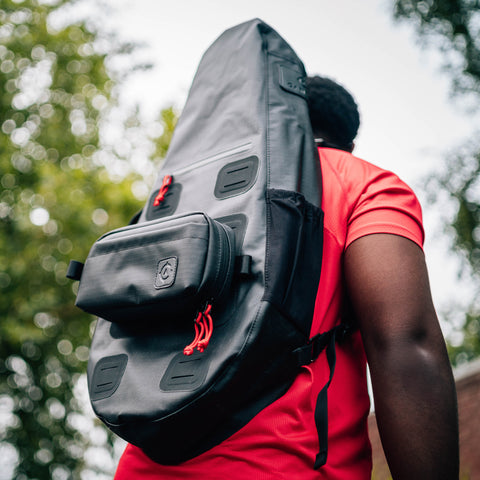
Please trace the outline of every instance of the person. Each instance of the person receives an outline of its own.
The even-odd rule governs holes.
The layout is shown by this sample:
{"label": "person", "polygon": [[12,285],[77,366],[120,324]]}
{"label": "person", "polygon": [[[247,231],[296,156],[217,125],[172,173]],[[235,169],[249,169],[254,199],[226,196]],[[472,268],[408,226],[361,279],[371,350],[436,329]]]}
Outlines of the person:
{"label": "person", "polygon": [[329,368],[325,354],[302,370],[287,393],[259,413],[244,427],[222,443],[201,455],[177,466],[157,465],[135,446],[128,445],[119,463],[114,480],[196,478],[237,480],[241,479],[366,480],[371,478],[372,461],[367,426],[370,404],[367,383],[367,359],[370,368],[377,421],[385,453],[394,480],[458,479],[458,433],[455,386],[443,338],[432,302],[422,246],[424,237],[421,208],[412,190],[396,176],[352,155],[360,120],[357,106],[352,96],[341,86],[331,79],[316,76],[307,78],[306,85],[311,123],[317,141],[323,180],[322,204],[325,214],[323,264],[311,332],[311,336],[328,330],[339,323],[347,298],[358,328],[336,346],[336,367],[328,392],[328,455],[326,464],[316,471],[312,466],[319,446],[314,418],[315,402],[320,391],[329,378]]}

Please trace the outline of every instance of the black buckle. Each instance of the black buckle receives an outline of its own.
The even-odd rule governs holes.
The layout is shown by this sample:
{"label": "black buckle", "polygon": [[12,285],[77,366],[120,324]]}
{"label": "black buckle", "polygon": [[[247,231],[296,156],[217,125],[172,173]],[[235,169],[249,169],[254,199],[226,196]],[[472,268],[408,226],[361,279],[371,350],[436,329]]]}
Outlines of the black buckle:
{"label": "black buckle", "polygon": [[315,361],[323,350],[326,348],[334,332],[337,327],[333,329],[328,331],[321,334],[318,334],[311,339],[310,339],[309,343],[311,346],[311,362]]}
{"label": "black buckle", "polygon": [[337,340],[339,336],[343,339],[346,330],[344,325],[340,324],[328,331],[314,336],[303,346],[296,349],[293,352],[297,359],[297,363],[300,367],[314,362],[319,356],[321,352],[327,348],[333,336],[335,336],[335,340]]}
{"label": "black buckle", "polygon": [[333,330],[319,334],[318,334],[313,337],[304,345],[300,347],[293,351],[293,353],[296,357],[298,366],[302,366],[307,365],[311,363],[317,359],[321,352],[325,349],[328,344],[332,334]]}

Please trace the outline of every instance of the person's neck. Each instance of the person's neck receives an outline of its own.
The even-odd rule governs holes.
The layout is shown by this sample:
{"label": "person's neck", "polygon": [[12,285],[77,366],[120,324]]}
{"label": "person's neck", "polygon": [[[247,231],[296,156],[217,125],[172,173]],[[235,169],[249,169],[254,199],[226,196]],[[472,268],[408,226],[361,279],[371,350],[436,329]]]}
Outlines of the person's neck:
{"label": "person's neck", "polygon": [[325,148],[332,148],[341,150],[346,151],[350,153],[352,153],[354,145],[353,143],[348,146],[341,146],[322,137],[317,137],[319,138],[315,138],[315,142],[318,147]]}

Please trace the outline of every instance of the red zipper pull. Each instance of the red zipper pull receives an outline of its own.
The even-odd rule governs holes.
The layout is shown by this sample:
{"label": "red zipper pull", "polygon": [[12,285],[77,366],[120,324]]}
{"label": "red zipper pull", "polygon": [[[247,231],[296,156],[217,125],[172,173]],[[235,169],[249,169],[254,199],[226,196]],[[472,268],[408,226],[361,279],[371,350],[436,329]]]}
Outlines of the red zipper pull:
{"label": "red zipper pull", "polygon": [[199,312],[195,320],[195,338],[189,345],[185,347],[183,353],[187,356],[192,355],[196,347],[199,352],[203,352],[207,348],[211,338],[213,331],[213,321],[210,313],[212,306],[208,304],[203,312]]}
{"label": "red zipper pull", "polygon": [[173,181],[173,177],[170,175],[165,175],[163,179],[163,181],[158,193],[155,198],[153,204],[154,207],[159,206],[161,202],[163,202],[164,199],[169,187]]}
{"label": "red zipper pull", "polygon": [[211,305],[208,304],[205,310],[202,314],[203,324],[205,329],[204,332],[204,338],[199,341],[197,347],[197,351],[203,352],[207,348],[211,338],[213,331],[213,322],[212,318],[210,314],[211,309]]}

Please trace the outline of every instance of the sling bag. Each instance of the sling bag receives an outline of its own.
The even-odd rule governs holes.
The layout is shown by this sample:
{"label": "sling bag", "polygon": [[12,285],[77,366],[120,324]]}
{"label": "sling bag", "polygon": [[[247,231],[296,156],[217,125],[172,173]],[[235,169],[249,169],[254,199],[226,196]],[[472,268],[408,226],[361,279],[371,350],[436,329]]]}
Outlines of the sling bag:
{"label": "sling bag", "polygon": [[[335,362],[335,339],[340,327],[310,339],[310,332],[322,262],[323,214],[321,207],[321,174],[307,109],[303,64],[289,45],[268,25],[256,19],[226,30],[203,55],[153,191],[135,224],[107,233],[95,243],[84,265],[73,261],[68,276],[80,280],[76,305],[99,317],[92,342],[87,374],[90,397],[95,414],[116,434],[142,449],[151,459],[162,464],[177,464],[196,456],[225,440],[287,391],[301,368],[326,350],[332,378]],[[314,465],[316,469],[326,462],[327,416],[327,384],[319,396],[316,415],[320,449]]]}

